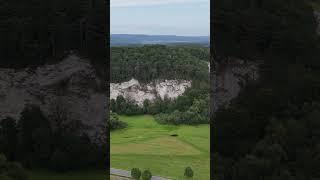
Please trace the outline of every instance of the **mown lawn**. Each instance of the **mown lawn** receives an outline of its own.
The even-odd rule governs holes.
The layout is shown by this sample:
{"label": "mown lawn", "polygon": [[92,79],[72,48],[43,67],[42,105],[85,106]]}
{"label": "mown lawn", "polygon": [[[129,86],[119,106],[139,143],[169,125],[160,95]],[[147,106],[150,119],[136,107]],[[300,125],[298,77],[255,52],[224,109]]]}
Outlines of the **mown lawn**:
{"label": "mown lawn", "polygon": [[153,174],[166,177],[170,177],[176,179],[183,179],[183,175],[185,167],[189,166],[193,169],[195,174],[194,179],[201,180],[210,180],[210,130],[209,125],[189,126],[185,126],[161,125],[156,122],[152,116],[145,115],[147,116],[120,116],[119,119],[128,123],[128,128],[122,130],[118,130],[111,133],[111,167],[120,169],[129,170],[134,167],[137,167],[143,170],[146,169],[150,169]]}
{"label": "mown lawn", "polygon": [[39,170],[37,171],[33,171],[29,172],[29,179],[32,180],[106,180],[107,178],[107,173],[104,171],[88,171],[78,172],[66,173],[60,174],[62,173],[57,173],[46,171]]}

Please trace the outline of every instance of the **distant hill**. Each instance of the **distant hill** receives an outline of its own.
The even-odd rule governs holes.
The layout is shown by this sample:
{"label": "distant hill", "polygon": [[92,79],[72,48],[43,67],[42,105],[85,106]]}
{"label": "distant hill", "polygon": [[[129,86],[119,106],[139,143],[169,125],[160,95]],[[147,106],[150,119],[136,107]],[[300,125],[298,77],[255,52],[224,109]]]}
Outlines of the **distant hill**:
{"label": "distant hill", "polygon": [[111,40],[110,45],[113,46],[122,46],[135,45],[140,46],[138,45],[153,44],[160,44],[171,45],[190,44],[197,44],[205,46],[209,46],[209,36],[185,36],[165,35],[143,35],[123,34],[111,34]]}

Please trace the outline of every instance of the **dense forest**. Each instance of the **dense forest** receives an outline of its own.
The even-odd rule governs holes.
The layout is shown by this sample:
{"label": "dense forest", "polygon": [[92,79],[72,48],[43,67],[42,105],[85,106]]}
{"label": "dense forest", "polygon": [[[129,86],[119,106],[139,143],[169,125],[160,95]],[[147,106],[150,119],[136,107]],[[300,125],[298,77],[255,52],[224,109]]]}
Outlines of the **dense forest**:
{"label": "dense forest", "polygon": [[154,45],[146,45],[142,47],[111,47],[111,73],[110,82],[120,82],[127,81],[133,78],[137,79],[142,82],[149,82],[156,79],[177,79],[200,80],[208,80],[208,65],[210,53],[209,52],[209,48],[176,46]]}
{"label": "dense forest", "polygon": [[142,82],[148,82],[160,79],[177,79],[192,80],[192,86],[181,96],[176,99],[171,99],[166,97],[162,98],[158,97],[153,101],[147,100],[143,101],[143,106],[139,106],[134,102],[121,96],[110,100],[110,110],[118,114],[132,115],[145,114],[150,114],[154,115],[157,122],[164,124],[200,124],[209,123],[209,71],[208,66],[210,53],[209,48],[199,47],[173,46],[155,45],[149,45],[141,47],[111,47],[111,82],[123,82],[135,78]]}
{"label": "dense forest", "polygon": [[84,56],[88,56],[96,67],[106,67],[107,30],[106,25],[107,15],[105,11],[106,1],[102,0],[70,0],[66,1],[60,0],[32,0],[28,1],[10,0],[11,1],[0,0],[0,67],[5,67],[18,68],[28,66],[35,66],[61,59],[71,50]]}
{"label": "dense forest", "polygon": [[[162,98],[158,97],[152,101],[146,99],[141,107],[134,102],[128,99],[126,99],[122,96],[118,96],[116,100],[111,99],[110,104],[110,110],[118,114],[131,115],[148,114],[155,115],[155,120],[162,124],[173,124],[177,125],[182,124],[205,124],[209,123],[209,86],[208,82],[206,83],[201,83],[201,85],[195,85],[191,88],[187,89],[185,93],[175,99],[170,99],[166,97]],[[117,125],[114,127],[118,127]],[[121,128],[122,126],[118,126]]]}
{"label": "dense forest", "polygon": [[319,80],[320,76],[319,61],[320,44],[319,37],[316,33],[317,23],[309,2],[305,0],[226,0],[222,1],[214,1],[214,17],[213,21],[214,31],[214,60],[222,64],[229,57],[237,57],[247,60],[261,62],[260,72],[261,76],[258,82],[248,84],[228,108],[220,109],[213,117],[213,149],[212,154],[214,171],[212,175],[214,179],[229,180],[255,180],[260,179],[303,180],[320,179],[320,153],[320,109],[319,105],[320,99],[320,91]]}
{"label": "dense forest", "polygon": [[25,167],[29,169],[45,168],[60,172],[64,172],[72,170],[81,170],[93,168],[102,169],[104,168],[107,155],[105,151],[106,147],[105,143],[99,144],[93,142],[85,132],[81,131],[85,126],[79,121],[67,119],[66,109],[62,109],[57,106],[56,111],[49,118],[45,117],[39,107],[35,105],[29,105],[21,113],[21,118],[17,120],[9,117],[0,121],[0,152],[4,154],[8,161],[15,161],[19,162]]}
{"label": "dense forest", "polygon": [[[107,25],[106,0],[70,0],[66,1],[60,0],[32,0],[28,1],[12,0],[8,1],[0,0],[0,68],[12,68],[16,69],[28,67],[37,67],[44,64],[51,63],[55,63],[61,60],[72,51],[82,57],[88,58],[101,77],[106,78],[107,58]],[[98,144],[92,141],[87,134],[79,130],[85,125],[78,121],[70,120],[66,111],[60,108],[59,112],[52,110],[53,117],[45,117],[39,106],[31,105],[26,105],[19,119],[13,119],[9,117],[0,120],[0,179],[4,178],[9,179],[25,179],[19,172],[23,171],[21,164],[26,168],[32,169],[43,168],[63,172],[71,170],[104,168],[106,157],[106,143]],[[15,161],[20,163],[11,163]]]}

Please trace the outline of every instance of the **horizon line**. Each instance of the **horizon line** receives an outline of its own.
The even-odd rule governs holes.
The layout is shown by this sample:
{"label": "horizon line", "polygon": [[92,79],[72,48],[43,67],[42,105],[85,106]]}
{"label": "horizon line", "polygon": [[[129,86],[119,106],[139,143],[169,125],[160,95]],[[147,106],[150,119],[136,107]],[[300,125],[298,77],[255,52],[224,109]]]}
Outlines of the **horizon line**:
{"label": "horizon line", "polygon": [[137,35],[152,36],[175,36],[180,37],[178,36],[183,37],[210,37],[210,35],[184,35],[168,34],[150,34],[134,33],[110,33],[110,35]]}

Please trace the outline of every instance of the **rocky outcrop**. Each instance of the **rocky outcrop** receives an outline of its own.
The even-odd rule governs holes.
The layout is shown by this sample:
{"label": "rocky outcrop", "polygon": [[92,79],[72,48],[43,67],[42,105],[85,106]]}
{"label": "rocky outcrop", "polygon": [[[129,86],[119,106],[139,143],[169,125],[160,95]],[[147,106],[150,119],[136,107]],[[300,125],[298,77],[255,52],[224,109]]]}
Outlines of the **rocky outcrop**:
{"label": "rocky outcrop", "polygon": [[121,94],[124,98],[129,99],[135,101],[138,105],[142,105],[144,100],[148,99],[148,100],[152,101],[153,100],[158,96],[162,98],[162,99],[166,96],[172,99],[177,97],[183,94],[187,88],[191,87],[191,81],[183,80],[165,80],[163,81],[157,80],[153,82],[145,84],[141,83],[139,83],[139,81],[135,79],[131,79],[130,81],[119,83],[110,83],[110,99],[116,99],[118,95],[119,97]]}
{"label": "rocky outcrop", "polygon": [[316,30],[317,34],[320,34],[320,12],[318,11],[314,11],[314,14],[317,25],[317,29]]}
{"label": "rocky outcrop", "polygon": [[27,104],[34,104],[39,105],[41,109],[47,117],[54,115],[53,108],[58,107],[68,114],[68,119],[79,120],[88,127],[85,130],[92,138],[104,130],[107,107],[107,95],[103,89],[101,80],[96,75],[95,71],[87,60],[82,59],[74,55],[70,55],[58,64],[40,66],[36,69],[20,69],[22,70],[6,69],[0,68],[0,120],[6,117],[11,117],[18,120],[22,111]]}
{"label": "rocky outcrop", "polygon": [[[214,112],[220,107],[227,106],[233,98],[234,99],[238,95],[242,87],[249,81],[257,80],[259,78],[258,69],[258,63],[250,62],[245,61],[240,59],[230,58],[229,61],[225,61],[224,63],[217,63],[216,65],[214,78],[210,80],[213,87],[213,91],[212,99],[214,106]],[[135,101],[138,105],[142,106],[144,99],[154,100],[158,96],[162,98],[166,96],[169,98],[176,98],[184,93],[187,88],[191,87],[191,81],[185,80],[172,80],[156,81],[145,84],[140,83],[137,79],[131,79],[130,81],[119,83],[110,83],[110,99],[116,99],[120,95],[127,99]],[[210,64],[208,64],[208,68],[210,71]]]}
{"label": "rocky outcrop", "polygon": [[259,78],[258,69],[258,63],[251,62],[247,62],[243,60],[239,59],[234,59],[227,62],[221,63],[217,63],[216,66],[215,77],[212,81],[213,85],[213,95],[214,111],[216,111],[219,107],[226,106],[229,104],[231,100],[235,98],[239,93],[242,87],[249,81],[254,81]]}

